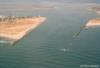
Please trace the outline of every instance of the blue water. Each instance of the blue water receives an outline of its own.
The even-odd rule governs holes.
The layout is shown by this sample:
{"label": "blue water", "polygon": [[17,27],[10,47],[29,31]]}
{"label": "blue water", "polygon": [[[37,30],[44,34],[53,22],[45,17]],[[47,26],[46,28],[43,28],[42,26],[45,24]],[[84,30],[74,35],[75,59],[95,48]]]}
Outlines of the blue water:
{"label": "blue water", "polygon": [[[0,14],[2,15],[6,15],[27,16],[25,15],[31,16],[35,16],[39,15],[44,16],[48,19],[46,21],[34,30],[27,35],[27,36],[22,39],[14,46],[13,46],[9,44],[0,44],[0,68],[80,68],[80,65],[86,65],[84,64],[91,65],[99,65],[100,63],[100,41],[99,43],[100,37],[100,27],[94,28],[90,28],[87,30],[83,30],[79,36],[75,39],[73,39],[73,35],[78,31],[80,30],[80,26],[84,25],[90,20],[94,18],[99,18],[100,16],[94,12],[92,11],[87,10],[88,4],[95,3],[100,3],[100,1],[98,0],[80,0],[80,3],[78,0],[74,0],[66,1],[65,0],[61,1],[62,0],[57,1],[51,0],[52,1],[46,0],[48,1],[42,0],[28,0],[30,1],[24,0],[19,1],[15,0],[10,0],[8,3],[8,0],[0,0]],[[37,5],[44,6],[48,6],[48,4],[51,6],[56,6],[56,8],[50,9],[32,9],[32,7],[33,6],[37,7]],[[28,6],[30,9],[26,8],[23,6],[22,5]],[[20,5],[22,7],[17,7]],[[18,10],[20,9],[25,9],[23,10]],[[70,41],[72,41],[71,43],[70,45]]]}

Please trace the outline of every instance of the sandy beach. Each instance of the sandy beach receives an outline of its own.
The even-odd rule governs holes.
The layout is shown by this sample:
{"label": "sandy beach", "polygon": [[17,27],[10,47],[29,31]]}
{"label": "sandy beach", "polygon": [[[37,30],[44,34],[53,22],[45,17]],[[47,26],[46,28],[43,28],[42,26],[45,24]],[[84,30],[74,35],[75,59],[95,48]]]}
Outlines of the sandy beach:
{"label": "sandy beach", "polygon": [[88,27],[100,26],[100,18],[96,18],[98,19],[93,19],[89,21],[86,25]]}
{"label": "sandy beach", "polygon": [[11,22],[0,22],[0,37],[1,37],[4,38],[2,37],[7,38],[17,40],[21,39],[23,37],[31,30],[35,28],[40,24],[45,21],[46,18],[44,17],[35,17],[31,18],[28,18],[17,20],[14,22],[9,23]]}

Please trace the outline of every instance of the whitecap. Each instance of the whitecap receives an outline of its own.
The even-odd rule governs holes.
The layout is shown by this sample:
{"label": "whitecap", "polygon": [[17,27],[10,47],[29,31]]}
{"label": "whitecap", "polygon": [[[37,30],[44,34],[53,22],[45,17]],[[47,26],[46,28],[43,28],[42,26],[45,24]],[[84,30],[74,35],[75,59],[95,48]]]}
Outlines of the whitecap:
{"label": "whitecap", "polygon": [[70,51],[71,50],[67,48],[63,48],[59,50],[66,52]]}

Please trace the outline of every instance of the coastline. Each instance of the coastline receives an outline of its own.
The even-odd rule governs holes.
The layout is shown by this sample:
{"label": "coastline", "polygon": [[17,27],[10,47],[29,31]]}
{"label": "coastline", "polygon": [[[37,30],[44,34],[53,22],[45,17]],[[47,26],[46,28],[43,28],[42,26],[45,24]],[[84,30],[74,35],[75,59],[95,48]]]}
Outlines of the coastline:
{"label": "coastline", "polygon": [[32,17],[34,18],[29,18],[18,20],[14,23],[7,23],[9,22],[5,23],[0,23],[0,30],[1,28],[0,33],[0,37],[1,37],[4,38],[2,37],[12,39],[17,41],[18,40],[25,36],[29,31],[34,29],[39,25],[47,19],[44,17]]}
{"label": "coastline", "polygon": [[95,18],[97,19],[93,19],[89,21],[86,25],[87,27],[91,27],[100,26],[100,18]]}

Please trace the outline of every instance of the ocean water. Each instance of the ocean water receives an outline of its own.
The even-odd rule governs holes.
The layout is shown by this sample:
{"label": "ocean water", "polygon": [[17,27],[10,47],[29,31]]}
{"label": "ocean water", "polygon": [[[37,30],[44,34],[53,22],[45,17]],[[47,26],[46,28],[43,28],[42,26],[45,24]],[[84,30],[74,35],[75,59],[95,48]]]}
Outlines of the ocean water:
{"label": "ocean water", "polygon": [[[34,30],[27,35],[17,43],[13,46],[7,43],[3,44],[0,43],[0,68],[85,68],[86,66],[87,65],[91,67],[91,65],[95,66],[91,68],[100,68],[100,34],[99,36],[100,31],[100,27],[90,28],[87,29],[89,30],[83,30],[80,34],[76,39],[73,39],[73,35],[81,29],[81,26],[86,24],[89,20],[100,17],[100,15],[96,13],[93,11],[88,10],[88,6],[95,3],[96,4],[100,3],[99,0],[80,0],[80,2],[77,1],[79,0],[72,0],[68,1],[62,0],[57,1],[53,0],[49,1],[50,0],[44,1],[46,0],[28,0],[30,1],[24,0],[19,1],[15,0],[10,0],[9,2],[6,0],[0,0],[0,15],[5,15],[10,16],[8,15],[23,16],[35,16],[39,15],[44,16],[48,19],[46,21]],[[49,7],[54,6],[51,8],[46,8],[44,7],[48,7],[49,4]],[[35,9],[34,7],[35,5]]]}

